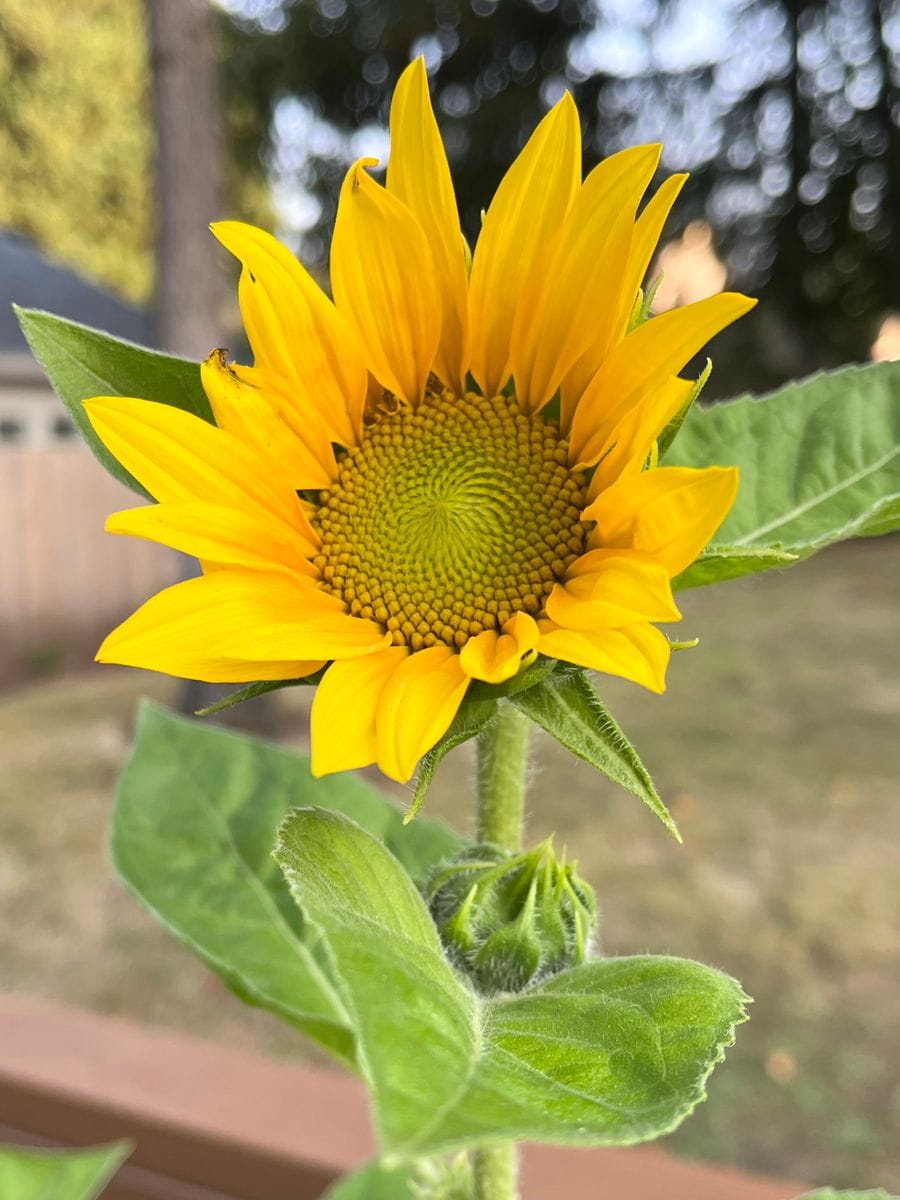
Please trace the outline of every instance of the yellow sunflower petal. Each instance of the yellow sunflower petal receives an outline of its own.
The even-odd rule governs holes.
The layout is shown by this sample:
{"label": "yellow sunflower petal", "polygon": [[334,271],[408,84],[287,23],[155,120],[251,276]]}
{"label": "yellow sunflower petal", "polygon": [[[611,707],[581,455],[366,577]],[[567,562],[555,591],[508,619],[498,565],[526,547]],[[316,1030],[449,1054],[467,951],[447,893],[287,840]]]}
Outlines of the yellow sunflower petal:
{"label": "yellow sunflower petal", "polygon": [[309,561],[309,555],[316,553],[316,545],[297,536],[293,538],[283,524],[265,520],[252,511],[204,501],[179,501],[139,507],[114,513],[106,519],[106,532],[137,537],[162,544],[216,566],[237,566],[252,570],[274,571],[287,570],[315,581],[320,574]]}
{"label": "yellow sunflower petal", "polygon": [[260,679],[292,678],[307,673],[328,659],[368,654],[383,647],[390,636],[372,623],[345,615],[341,602],[288,576],[224,570],[173,585],[150,599],[106,638],[97,655],[97,661],[116,663],[209,682],[248,682]]}
{"label": "yellow sunflower petal", "polygon": [[460,664],[466,675],[493,684],[501,683],[513,677],[519,670],[526,656],[533,656],[539,637],[538,627],[533,618],[524,612],[519,612],[503,625],[502,632],[487,630],[466,642],[460,653]]}
{"label": "yellow sunflower petal", "polygon": [[595,632],[576,631],[561,629],[550,621],[541,621],[541,637],[538,648],[542,654],[594,670],[628,679],[652,691],[660,694],[665,691],[665,674],[670,655],[670,646],[664,635],[652,625],[641,623],[615,629],[605,629]]}
{"label": "yellow sunflower petal", "polygon": [[204,500],[259,510],[301,532],[309,541],[317,541],[300,506],[293,483],[277,461],[260,450],[247,446],[240,438],[193,415],[166,404],[124,397],[97,397],[83,403],[94,430],[115,458],[159,501]]}
{"label": "yellow sunflower petal", "polygon": [[568,92],[543,118],[501,182],[487,212],[473,257],[470,285],[471,372],[486,396],[498,393],[510,375],[510,345],[516,313],[520,307],[531,308],[540,294],[541,268],[554,245],[579,186],[581,151],[579,117]]}
{"label": "yellow sunflower petal", "polygon": [[410,652],[406,647],[391,646],[375,653],[351,660],[341,660],[331,665],[316,688],[311,710],[311,773],[317,777],[334,772],[365,767],[375,762],[378,756],[375,721],[376,713],[383,691],[390,677]]}
{"label": "yellow sunflower petal", "polygon": [[362,350],[350,326],[304,268],[287,248],[266,232],[240,222],[224,221],[210,226],[215,236],[243,265],[238,289],[242,318],[257,366],[287,379],[294,390],[318,407],[335,441],[345,445],[353,445],[361,431],[366,388],[366,375]]}
{"label": "yellow sunflower petal", "polygon": [[434,365],[435,371],[444,382],[460,393],[465,390],[465,378],[468,365],[468,320],[467,305],[468,275],[455,195],[445,151],[431,105],[426,72],[422,58],[416,58],[403,72],[394,91],[390,114],[390,154],[387,168],[386,189],[404,203],[420,225],[431,248],[441,302],[442,322],[440,340]]}
{"label": "yellow sunflower petal", "polygon": [[623,281],[623,306],[620,316],[620,337],[624,335],[626,326],[639,289],[644,280],[667,219],[688,177],[687,173],[679,173],[666,178],[650,199],[636,222],[629,260]]}
{"label": "yellow sunflower petal", "polygon": [[387,776],[405,783],[411,776],[419,759],[436,743],[449,727],[459,707],[470,679],[461,668],[459,655],[445,646],[436,646],[410,654],[390,676],[379,701],[376,714],[376,730],[379,767]]}
{"label": "yellow sunflower petal", "polygon": [[617,345],[594,376],[576,408],[571,427],[570,442],[574,461],[585,461],[590,457],[585,448],[595,439],[595,430],[607,419],[613,404],[625,410],[640,393],[649,391],[675,373],[717,333],[752,308],[756,301],[736,293],[721,293],[707,299],[664,313],[641,324]]}
{"label": "yellow sunflower petal", "polygon": [[547,600],[546,611],[550,619],[563,628],[591,632],[604,628],[617,628],[643,621],[663,622],[680,620],[681,615],[674,602],[667,570],[661,563],[637,554],[623,554],[615,550],[594,550],[584,555],[571,567],[565,584],[555,586]]}
{"label": "yellow sunflower petal", "polygon": [[597,522],[590,544],[611,547],[632,547],[651,555],[665,566],[671,577],[677,574],[693,562],[721,524],[735,500],[738,484],[738,468],[707,468],[661,467],[625,478],[600,494],[584,513],[585,518]]}
{"label": "yellow sunflower petal", "polygon": [[588,498],[592,500],[603,488],[607,487],[623,473],[641,470],[656,439],[665,427],[685,405],[695,385],[693,381],[673,376],[653,389],[648,395],[639,394],[631,399],[630,407],[616,414],[606,427],[600,426],[582,452],[581,464],[598,462],[588,488]]}
{"label": "yellow sunflower petal", "polygon": [[591,346],[601,362],[616,331],[618,315],[622,307],[622,279],[628,264],[637,205],[655,170],[661,147],[653,145],[625,150],[603,161],[591,172],[572,205],[562,231],[554,260],[543,274],[540,299],[535,305],[519,307],[513,330],[510,359],[518,399],[530,411],[537,411],[551,398],[563,377]]}
{"label": "yellow sunflower petal", "polygon": [[421,399],[441,336],[441,303],[431,251],[421,227],[406,205],[375,182],[364,169],[377,161],[364,158],[350,168],[342,185],[331,250],[331,275],[336,304],[354,326],[363,344],[369,369],[385,387],[415,406]]}
{"label": "yellow sunflower petal", "polygon": [[311,405],[302,406],[302,396],[286,394],[280,377],[252,368],[242,368],[227,363],[225,352],[217,349],[201,366],[201,379],[218,426],[250,444],[258,445],[279,462],[294,481],[298,489],[326,488],[337,479],[337,469],[328,429],[319,411]]}
{"label": "yellow sunflower petal", "polygon": [[617,286],[617,312],[609,329],[601,328],[597,337],[591,340],[586,350],[565,374],[560,386],[561,428],[568,430],[578,402],[613,346],[624,337],[639,287],[642,283],[665,220],[688,175],[676,175],[666,179],[648,202],[633,228],[628,257]]}

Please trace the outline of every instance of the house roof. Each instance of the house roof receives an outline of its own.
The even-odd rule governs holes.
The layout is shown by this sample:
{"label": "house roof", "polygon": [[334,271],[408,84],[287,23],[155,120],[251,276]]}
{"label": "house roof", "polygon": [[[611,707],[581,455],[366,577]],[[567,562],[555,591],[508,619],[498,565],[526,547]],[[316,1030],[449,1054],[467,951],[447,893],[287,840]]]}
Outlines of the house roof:
{"label": "house roof", "polygon": [[13,303],[26,307],[38,308],[101,329],[114,335],[146,345],[154,345],[153,326],[149,314],[129,305],[71,270],[47,258],[28,240],[8,230],[0,230],[0,357],[27,355],[28,347],[11,307]]}

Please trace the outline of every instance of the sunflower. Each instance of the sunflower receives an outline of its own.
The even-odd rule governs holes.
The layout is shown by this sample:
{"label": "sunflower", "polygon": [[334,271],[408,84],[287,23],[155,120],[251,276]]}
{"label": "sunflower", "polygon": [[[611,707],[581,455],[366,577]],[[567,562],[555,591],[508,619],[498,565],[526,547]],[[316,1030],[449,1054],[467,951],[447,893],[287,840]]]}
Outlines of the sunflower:
{"label": "sunflower", "polygon": [[165,404],[130,398],[96,398],[85,405],[101,441],[158,502],[110,516],[107,530],[160,542],[200,559],[204,573],[156,594],[104,640],[97,659],[210,682],[286,681],[321,672],[311,713],[312,764],[316,775],[375,763],[390,777],[404,782],[450,725],[472,680],[502,684],[540,655],[627,678],[662,693],[671,644],[655,624],[679,620],[669,581],[694,560],[726,515],[737,489],[736,469],[656,466],[655,439],[689,399],[694,384],[676,375],[709,338],[752,306],[752,300],[727,292],[639,323],[640,287],[665,220],[686,176],[672,175],[637,213],[658,164],[659,146],[630,148],[603,161],[581,182],[580,125],[568,94],[543,118],[496,190],[471,257],[462,236],[448,164],[429,98],[425,69],[417,59],[398,80],[390,115],[391,148],[384,187],[370,176],[371,158],[352,165],[341,190],[331,253],[332,302],[285,247],[261,230],[230,221],[213,225],[214,236],[242,263],[238,299],[255,366],[237,366],[216,350],[200,369],[216,425]]}

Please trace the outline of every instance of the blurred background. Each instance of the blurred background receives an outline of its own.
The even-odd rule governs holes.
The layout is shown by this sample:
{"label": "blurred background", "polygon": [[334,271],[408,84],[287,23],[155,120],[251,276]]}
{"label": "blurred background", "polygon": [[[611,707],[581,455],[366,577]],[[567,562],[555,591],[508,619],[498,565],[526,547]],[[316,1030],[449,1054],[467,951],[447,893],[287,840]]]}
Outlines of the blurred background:
{"label": "blurred background", "polygon": [[[760,296],[758,309],[715,342],[710,398],[769,390],[789,378],[847,362],[900,357],[900,3],[890,0],[388,0],[84,0],[0,0],[0,839],[0,985],[278,1053],[304,1055],[303,1046],[272,1019],[244,1009],[132,904],[109,874],[103,841],[114,779],[128,751],[134,702],[141,693],[187,707],[197,699],[172,681],[90,663],[100,634],[183,569],[166,550],[101,534],[105,514],[132,501],[91,459],[26,351],[8,303],[38,306],[153,346],[200,358],[220,344],[245,353],[233,296],[234,268],[205,229],[218,216],[246,218],[276,230],[323,279],[339,183],[348,164],[363,153],[386,159],[389,94],[406,61],[424,55],[470,241],[502,172],[540,116],[568,87],[582,112],[586,166],[635,141],[663,141],[662,173],[692,172],[659,252],[657,311],[733,286]],[[803,1179],[900,1189],[898,999],[900,703],[900,543],[887,538],[837,548],[796,569],[684,596],[685,635],[701,634],[701,648],[676,658],[665,700],[605,679],[601,691],[646,759],[686,838],[674,846],[641,807],[541,740],[535,752],[534,835],[557,830],[599,893],[605,950],[679,952],[735,973],[758,1003],[710,1089],[710,1099],[666,1144],[669,1150]],[[307,696],[295,691],[241,717],[302,747]],[[457,799],[472,763],[461,750],[440,770],[431,811],[464,826]]]}

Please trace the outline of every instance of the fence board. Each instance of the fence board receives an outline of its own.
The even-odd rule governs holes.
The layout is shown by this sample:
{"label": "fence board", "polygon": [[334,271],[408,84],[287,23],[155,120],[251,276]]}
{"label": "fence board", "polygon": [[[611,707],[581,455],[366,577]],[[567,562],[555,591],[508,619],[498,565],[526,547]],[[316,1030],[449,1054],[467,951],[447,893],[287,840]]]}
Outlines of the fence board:
{"label": "fence board", "polygon": [[164,548],[139,539],[110,536],[104,532],[104,521],[111,512],[139,503],[138,498],[106,474],[83,446],[75,443],[41,448],[0,447],[0,641],[14,647],[36,647],[73,632],[94,630],[116,623],[154,592],[178,579],[177,555]]}

